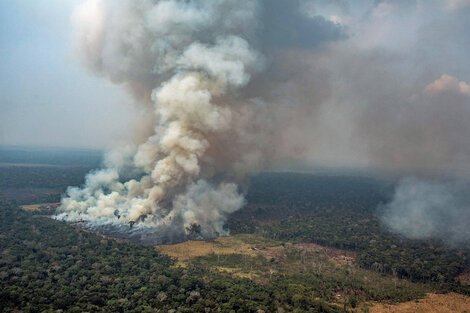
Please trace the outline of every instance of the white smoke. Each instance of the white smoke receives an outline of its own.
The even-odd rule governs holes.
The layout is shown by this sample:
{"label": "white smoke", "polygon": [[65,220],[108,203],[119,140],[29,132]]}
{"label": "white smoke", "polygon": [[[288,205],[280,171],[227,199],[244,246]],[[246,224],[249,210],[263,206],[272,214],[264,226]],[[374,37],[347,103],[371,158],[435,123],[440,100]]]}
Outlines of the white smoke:
{"label": "white smoke", "polygon": [[394,196],[390,202],[380,208],[382,215],[382,219],[387,226],[392,230],[413,239],[436,238],[442,239],[453,244],[468,244],[470,241],[470,230],[469,226],[470,218],[470,199],[468,192],[470,186],[468,182],[455,180],[445,182],[420,180],[416,178],[407,178],[400,181],[395,190]]}
{"label": "white smoke", "polygon": [[[73,17],[76,30],[76,47],[83,64],[93,72],[129,89],[147,113],[153,116],[151,135],[135,147],[113,151],[106,159],[107,168],[88,174],[84,188],[69,188],[56,218],[67,221],[87,221],[91,227],[115,225],[119,227],[136,224],[136,228],[147,231],[170,226],[177,233],[183,233],[194,224],[200,225],[202,234],[207,237],[225,233],[223,226],[227,214],[239,209],[245,202],[236,185],[235,173],[230,174],[230,167],[220,171],[221,158],[239,142],[241,133],[232,130],[254,112],[249,101],[235,101],[238,89],[247,85],[253,75],[261,71],[264,65],[264,58],[249,42],[257,28],[258,3],[254,1],[239,2],[235,0],[215,1],[181,1],[123,0],[115,1],[89,0],[78,7]],[[243,160],[232,161],[234,169],[241,164],[251,166]]]}

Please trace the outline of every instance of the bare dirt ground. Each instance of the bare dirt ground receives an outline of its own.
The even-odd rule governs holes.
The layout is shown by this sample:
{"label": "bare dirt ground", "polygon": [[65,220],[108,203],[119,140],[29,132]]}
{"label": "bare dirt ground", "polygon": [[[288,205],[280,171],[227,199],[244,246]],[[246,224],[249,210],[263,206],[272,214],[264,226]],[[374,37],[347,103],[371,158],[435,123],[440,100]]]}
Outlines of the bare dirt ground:
{"label": "bare dirt ground", "polygon": [[430,293],[425,298],[418,300],[395,304],[376,304],[370,308],[370,313],[429,313],[433,312],[440,313],[470,313],[470,297],[454,293],[442,294],[434,294]]}
{"label": "bare dirt ground", "polygon": [[466,285],[470,285],[470,270],[467,270],[461,274],[460,275],[456,277],[456,281],[461,282],[459,283],[465,286]]}
{"label": "bare dirt ground", "polygon": [[22,205],[21,208],[26,211],[38,211],[42,209],[53,209],[57,208],[60,204],[61,203],[40,203],[38,204]]}
{"label": "bare dirt ground", "polygon": [[326,247],[311,243],[302,243],[281,245],[281,242],[260,242],[258,237],[249,235],[235,235],[237,236],[219,237],[212,241],[188,241],[172,245],[157,245],[156,248],[163,253],[171,256],[177,258],[181,263],[197,257],[212,254],[234,254],[263,255],[268,259],[273,258],[285,259],[285,248],[289,246],[299,250],[303,250],[311,252],[317,252],[320,256],[324,256],[340,264],[352,264],[356,256],[355,252]]}
{"label": "bare dirt ground", "polygon": [[343,250],[327,247],[312,243],[298,243],[293,245],[294,249],[295,248],[312,252],[316,252],[333,260],[338,263],[343,265],[348,264],[352,264],[355,258],[357,253],[352,251]]}
{"label": "bare dirt ground", "polygon": [[178,259],[179,262],[184,262],[196,257],[212,254],[247,254],[254,255],[254,251],[252,250],[251,245],[245,243],[241,240],[235,237],[219,237],[212,241],[187,241],[182,243],[171,245],[157,245],[156,248],[163,253]]}

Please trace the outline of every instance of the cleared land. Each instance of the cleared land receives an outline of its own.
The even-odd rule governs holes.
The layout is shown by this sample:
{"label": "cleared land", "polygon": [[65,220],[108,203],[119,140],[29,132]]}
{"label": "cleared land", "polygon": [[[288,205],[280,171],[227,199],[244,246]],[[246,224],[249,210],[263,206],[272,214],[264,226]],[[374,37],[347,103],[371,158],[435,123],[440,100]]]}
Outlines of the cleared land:
{"label": "cleared land", "polygon": [[254,247],[242,240],[242,238],[251,236],[249,235],[239,235],[235,237],[219,237],[212,241],[188,241],[172,245],[157,245],[156,248],[163,253],[175,258],[182,262],[184,262],[194,258],[214,254],[224,255],[233,254],[247,254],[254,255]]}
{"label": "cleared land", "polygon": [[[291,244],[267,239],[259,236],[242,234],[229,237],[221,237],[211,241],[188,241],[180,244],[155,246],[158,250],[177,259],[180,266],[185,266],[190,263],[197,264],[215,272],[223,273],[236,278],[247,278],[261,284],[279,284],[279,279],[289,279],[288,288],[296,288],[305,292],[317,281],[311,277],[317,277],[318,281],[326,286],[338,286],[325,288],[331,296],[327,296],[329,304],[343,307],[352,298],[359,300],[360,304],[356,307],[349,307],[351,312],[390,313],[428,313],[432,312],[453,313],[470,313],[470,297],[454,293],[444,294],[431,293],[431,289],[425,285],[412,283],[406,280],[401,280],[394,277],[359,268],[354,264],[355,253],[308,243]],[[420,294],[422,299],[406,301],[415,297]],[[369,301],[374,298],[381,300],[373,302]],[[312,288],[312,294],[319,293]],[[392,303],[396,301],[405,301],[400,303]]]}
{"label": "cleared land", "polygon": [[56,202],[54,203],[43,203],[26,205],[22,205],[21,208],[26,211],[39,211],[44,209],[47,210],[53,209],[57,208],[60,204],[60,202]]}
{"label": "cleared land", "polygon": [[470,297],[454,293],[442,294],[434,294],[427,294],[425,298],[417,300],[396,304],[377,304],[370,308],[370,313],[427,313],[431,312],[448,313],[466,313],[470,312]]}
{"label": "cleared land", "polygon": [[416,284],[387,275],[360,268],[354,263],[355,254],[348,251],[329,248],[314,244],[294,244],[271,240],[255,235],[240,234],[235,236],[218,238],[212,241],[190,241],[178,244],[155,246],[158,250],[179,260],[178,266],[184,266],[191,264],[236,278],[247,278],[257,283],[281,285],[290,293],[302,295],[319,295],[328,300],[330,304],[343,305],[354,298],[363,303],[367,303],[372,300],[379,301],[406,301],[424,296],[432,290],[423,284]]}
{"label": "cleared land", "polygon": [[188,241],[181,243],[170,245],[159,245],[155,246],[158,250],[183,262],[195,258],[214,254],[219,255],[240,254],[253,256],[262,255],[268,259],[273,258],[285,259],[285,250],[289,248],[297,250],[311,252],[320,257],[326,257],[340,264],[351,264],[354,260],[356,253],[349,251],[326,247],[311,243],[306,243],[292,244],[266,239],[260,236],[245,234],[237,234],[239,235],[224,237],[219,237],[211,241]]}

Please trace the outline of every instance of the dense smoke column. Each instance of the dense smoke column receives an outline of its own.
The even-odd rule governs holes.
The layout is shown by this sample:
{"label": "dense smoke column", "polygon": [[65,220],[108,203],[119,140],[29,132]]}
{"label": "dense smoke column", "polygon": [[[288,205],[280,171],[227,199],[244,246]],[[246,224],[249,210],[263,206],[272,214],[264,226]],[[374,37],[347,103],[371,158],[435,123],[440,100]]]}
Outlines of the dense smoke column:
{"label": "dense smoke column", "polygon": [[141,117],[129,145],[112,151],[106,157],[104,169],[89,174],[83,188],[68,188],[56,218],[67,221],[82,221],[94,230],[130,237],[138,233],[148,237],[144,241],[151,242],[161,234],[168,237],[166,241],[182,240],[190,234],[205,238],[228,233],[222,228],[227,215],[240,208],[245,203],[240,188],[251,174],[280,159],[299,159],[304,152],[308,152],[305,134],[322,134],[311,131],[312,117],[318,112],[317,105],[329,93],[324,76],[310,62],[316,59],[314,51],[324,43],[348,39],[344,27],[321,16],[309,16],[302,0],[222,0],[218,1],[150,0],[88,0],[77,8],[73,17],[75,29],[75,49],[81,62],[91,73],[121,86],[132,94]]}
{"label": "dense smoke column", "polygon": [[238,177],[235,172],[243,172],[243,167],[250,167],[249,161],[235,158],[228,154],[235,149],[245,149],[249,144],[250,138],[242,138],[242,132],[233,130],[249,118],[252,104],[237,95],[237,90],[247,85],[251,77],[263,68],[264,59],[251,43],[255,37],[259,4],[255,1],[176,1],[126,0],[112,1],[90,0],[78,7],[73,17],[76,29],[76,46],[83,63],[94,73],[122,85],[129,90],[151,118],[151,126],[145,132],[151,135],[124,152],[114,152],[107,160],[105,169],[88,174],[84,188],[69,188],[56,218],[67,221],[85,221],[89,227],[112,227],[145,232],[163,230],[181,236],[196,229],[205,238],[225,233],[223,225],[227,214],[239,209],[245,201],[236,184]]}

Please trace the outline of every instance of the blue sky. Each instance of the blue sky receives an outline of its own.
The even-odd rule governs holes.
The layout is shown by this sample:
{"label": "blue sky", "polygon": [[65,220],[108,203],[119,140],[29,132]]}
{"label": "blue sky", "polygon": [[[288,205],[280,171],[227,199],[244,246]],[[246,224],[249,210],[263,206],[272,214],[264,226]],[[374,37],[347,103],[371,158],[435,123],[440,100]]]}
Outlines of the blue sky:
{"label": "blue sky", "polygon": [[70,49],[71,35],[70,17],[74,7],[80,1],[66,0],[1,0],[0,5],[0,144],[60,146],[97,147],[111,146],[124,136],[124,131],[132,117],[131,101],[125,92],[105,80],[94,77],[85,71],[75,60]]}

